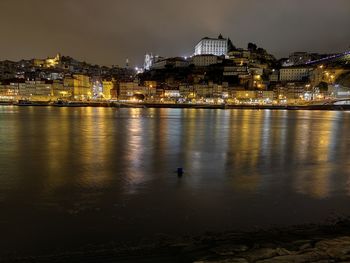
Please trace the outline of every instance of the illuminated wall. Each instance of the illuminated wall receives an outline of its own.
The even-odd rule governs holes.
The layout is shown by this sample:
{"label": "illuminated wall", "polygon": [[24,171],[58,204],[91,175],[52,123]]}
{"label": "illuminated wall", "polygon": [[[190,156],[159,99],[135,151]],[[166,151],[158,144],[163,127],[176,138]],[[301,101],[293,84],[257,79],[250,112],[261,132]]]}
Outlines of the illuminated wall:
{"label": "illuminated wall", "polygon": [[102,91],[104,99],[111,99],[111,91],[114,87],[114,85],[113,81],[102,81]]}
{"label": "illuminated wall", "polygon": [[78,74],[80,75],[73,75],[73,95],[75,99],[83,100],[86,99],[90,98],[92,94],[90,79],[88,76],[82,75]]}

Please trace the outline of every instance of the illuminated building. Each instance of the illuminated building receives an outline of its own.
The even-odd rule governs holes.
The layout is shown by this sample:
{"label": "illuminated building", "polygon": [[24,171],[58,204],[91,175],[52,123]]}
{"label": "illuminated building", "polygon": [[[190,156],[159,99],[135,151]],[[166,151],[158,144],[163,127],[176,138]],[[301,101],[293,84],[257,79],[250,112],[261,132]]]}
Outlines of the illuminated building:
{"label": "illuminated building", "polygon": [[104,97],[103,92],[103,85],[100,79],[101,78],[95,77],[97,78],[92,78],[90,79],[92,92],[92,98],[96,99],[100,99]]}
{"label": "illuminated building", "polygon": [[71,98],[72,93],[64,87],[63,82],[60,80],[54,80],[52,83],[52,95],[54,98],[55,99],[68,99],[70,96]]}
{"label": "illuminated building", "polygon": [[102,90],[103,98],[106,99],[111,99],[111,91],[114,87],[114,81],[110,80],[103,80],[102,83]]}
{"label": "illuminated building", "polygon": [[246,66],[225,66],[223,72],[223,76],[249,76],[248,67]]}
{"label": "illuminated building", "polygon": [[42,81],[25,81],[25,83],[20,83],[19,86],[19,96],[22,98],[27,98],[31,100],[47,100],[51,98],[52,96],[52,84],[48,82]]}
{"label": "illuminated building", "polygon": [[91,98],[92,94],[92,90],[91,86],[90,79],[88,76],[79,74],[74,74],[73,76],[69,76],[64,78],[64,86],[67,91],[71,93],[73,98],[79,100],[83,100]]}
{"label": "illuminated building", "polygon": [[210,65],[219,63],[219,61],[218,57],[214,55],[209,54],[207,55],[197,55],[192,57],[191,60],[192,64],[199,67],[208,66]]}
{"label": "illuminated building", "polygon": [[218,38],[210,38],[206,37],[201,39],[195,47],[195,50],[194,55],[197,55],[210,54],[218,56],[227,55],[228,49],[228,39],[222,37],[221,33]]}
{"label": "illuminated building", "polygon": [[134,87],[137,85],[133,82],[121,82],[119,83],[118,94],[118,98],[123,100],[127,100],[128,99],[134,95]]}
{"label": "illuminated building", "polygon": [[272,91],[260,90],[262,91],[258,90],[260,91],[256,91],[257,95],[257,97],[260,101],[271,102],[273,101],[274,97],[274,92]]}
{"label": "illuminated building", "polygon": [[306,67],[291,67],[289,68],[284,68],[280,69],[280,78],[279,76],[280,81],[300,81],[308,79],[311,71],[313,69]]}
{"label": "illuminated building", "polygon": [[16,100],[18,95],[19,95],[19,83],[8,83],[0,85],[0,100],[8,100],[13,101],[11,100]]}
{"label": "illuminated building", "polygon": [[166,87],[164,90],[164,97],[167,98],[178,98],[180,97],[180,93],[178,88],[176,88]]}
{"label": "illuminated building", "polygon": [[53,68],[59,65],[61,61],[61,56],[62,55],[58,54],[53,58],[41,59],[34,59],[33,62],[33,66],[37,67],[52,68]]}
{"label": "illuminated building", "polygon": [[144,82],[144,85],[151,88],[156,88],[157,86],[157,82],[156,81],[148,80]]}
{"label": "illuminated building", "polygon": [[287,92],[286,96],[288,103],[298,103],[303,100],[305,92],[307,91],[305,85],[298,83],[288,83],[286,84]]}
{"label": "illuminated building", "polygon": [[193,85],[184,84],[180,84],[182,85],[179,85],[179,92],[181,97],[187,99],[194,99],[196,95],[194,89]]}
{"label": "illuminated building", "polygon": [[237,90],[235,96],[237,99],[242,100],[250,99],[254,99],[258,96],[257,95],[256,91],[250,90]]}
{"label": "illuminated building", "polygon": [[44,67],[45,63],[45,60],[43,59],[34,59],[33,62],[34,67]]}
{"label": "illuminated building", "polygon": [[74,79],[74,85],[73,94],[75,98],[82,98],[91,97],[91,88],[90,79],[88,76],[78,74],[80,75],[73,75]]}
{"label": "illuminated building", "polygon": [[58,65],[59,65],[61,59],[61,55],[59,53],[53,58],[47,58],[45,61],[45,67],[49,68],[56,67]]}
{"label": "illuminated building", "polygon": [[153,63],[152,68],[153,69],[164,69],[168,67],[177,68],[187,67],[189,65],[189,61],[181,57],[173,57],[175,58],[170,58],[159,60]]}
{"label": "illuminated building", "polygon": [[148,91],[147,87],[143,86],[139,86],[137,82],[135,81],[133,82],[129,81],[131,82],[119,82],[118,87],[118,99],[123,100],[131,100],[136,95],[142,95],[146,96],[148,92]]}
{"label": "illuminated building", "polygon": [[154,62],[154,58],[152,54],[147,54],[145,55],[144,66],[144,70],[150,70]]}
{"label": "illuminated building", "polygon": [[269,76],[269,81],[271,82],[275,82],[279,81],[279,71],[277,70],[272,70],[272,72]]}
{"label": "illuminated building", "polygon": [[245,60],[249,61],[251,55],[251,51],[242,49],[237,49],[233,50],[232,49],[229,53],[228,51],[228,55],[230,59],[247,59]]}
{"label": "illuminated building", "polygon": [[155,96],[156,95],[157,87],[157,82],[155,81],[145,81],[144,84],[146,90],[146,94],[144,94],[148,97],[152,97],[151,98]]}

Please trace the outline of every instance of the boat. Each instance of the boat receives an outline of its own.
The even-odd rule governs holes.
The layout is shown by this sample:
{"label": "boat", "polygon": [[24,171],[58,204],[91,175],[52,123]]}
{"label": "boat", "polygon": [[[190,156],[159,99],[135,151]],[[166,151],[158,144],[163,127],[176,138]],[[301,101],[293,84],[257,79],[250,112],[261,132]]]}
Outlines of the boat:
{"label": "boat", "polygon": [[12,101],[0,101],[0,105],[12,105],[15,103]]}
{"label": "boat", "polygon": [[59,100],[57,101],[50,105],[53,105],[51,106],[62,107],[84,107],[89,106],[88,103],[84,102],[76,101],[69,101]]}
{"label": "boat", "polygon": [[117,107],[124,108],[148,108],[145,105],[136,103],[126,103],[125,102],[116,104],[115,103],[112,105],[116,105]]}
{"label": "boat", "polygon": [[68,105],[68,101],[62,100],[58,100],[54,102],[50,105],[58,107],[63,107]]}
{"label": "boat", "polygon": [[79,101],[70,101],[65,105],[68,107],[85,107],[89,106],[88,103]]}
{"label": "boat", "polygon": [[28,100],[24,99],[22,100],[18,100],[17,104],[16,102],[15,105],[20,106],[31,106],[32,104],[32,102]]}
{"label": "boat", "polygon": [[49,106],[50,104],[50,102],[48,101],[31,101],[27,99],[21,99],[23,100],[18,100],[18,102],[13,105],[22,106]]}

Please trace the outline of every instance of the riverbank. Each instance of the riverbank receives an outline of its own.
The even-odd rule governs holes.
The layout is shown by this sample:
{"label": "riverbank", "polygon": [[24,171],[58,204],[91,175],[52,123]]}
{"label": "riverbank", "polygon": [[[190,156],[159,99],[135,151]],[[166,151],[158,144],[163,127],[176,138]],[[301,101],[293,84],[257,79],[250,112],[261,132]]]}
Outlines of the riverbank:
{"label": "riverbank", "polygon": [[330,262],[350,262],[350,220],[341,220],[333,224],[321,225],[306,225],[245,232],[211,233],[194,237],[172,238],[165,235],[154,241],[147,240],[141,241],[137,244],[110,244],[97,247],[87,246],[79,251],[58,253],[50,255],[23,257],[9,256],[0,262],[37,262],[41,263],[52,262],[185,262],[208,263],[220,262],[253,263],[315,262],[321,263]]}
{"label": "riverbank", "polygon": [[133,103],[111,102],[73,102],[67,103],[39,102],[28,102],[24,103],[6,102],[1,102],[0,105],[12,105],[24,107],[33,106],[41,106],[64,107],[104,107],[127,108],[179,108],[183,109],[187,108],[194,109],[246,109],[269,110],[326,110],[345,111],[350,110],[350,104],[338,105],[329,104],[311,105],[257,105],[235,104],[182,104],[160,103]]}

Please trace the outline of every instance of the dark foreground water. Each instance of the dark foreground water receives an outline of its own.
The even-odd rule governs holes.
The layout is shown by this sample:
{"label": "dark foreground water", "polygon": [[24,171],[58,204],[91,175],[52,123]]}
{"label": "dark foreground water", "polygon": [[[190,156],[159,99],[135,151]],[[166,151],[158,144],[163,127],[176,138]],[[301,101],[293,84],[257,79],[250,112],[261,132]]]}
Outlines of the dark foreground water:
{"label": "dark foreground water", "polygon": [[[72,250],[85,245],[135,240],[142,238],[156,238],[163,234],[175,236],[216,231],[237,230],[325,221],[335,216],[350,215],[350,112],[243,110],[80,108],[21,107],[1,106],[0,111],[0,255],[10,253],[45,253],[62,249]],[[176,167],[184,167],[185,173],[182,178],[177,178]]]}

